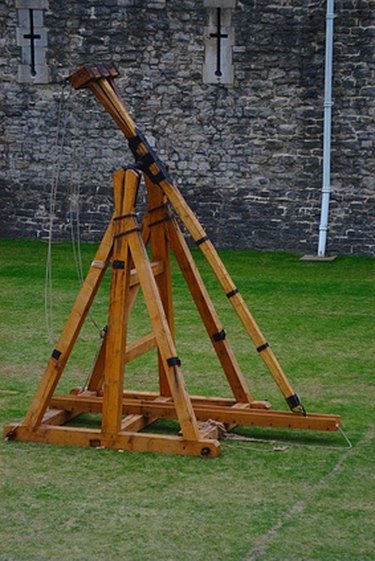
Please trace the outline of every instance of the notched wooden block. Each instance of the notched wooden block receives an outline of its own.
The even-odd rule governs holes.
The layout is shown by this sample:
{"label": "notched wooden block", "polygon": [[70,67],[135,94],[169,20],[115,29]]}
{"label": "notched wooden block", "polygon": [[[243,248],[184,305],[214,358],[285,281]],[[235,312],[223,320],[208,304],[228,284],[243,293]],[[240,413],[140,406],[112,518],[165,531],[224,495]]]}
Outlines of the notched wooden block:
{"label": "notched wooden block", "polygon": [[75,89],[79,89],[87,87],[90,82],[98,80],[102,78],[114,78],[118,76],[118,72],[115,66],[111,63],[91,63],[86,65],[85,65],[80,68],[70,76],[68,78],[69,82]]}

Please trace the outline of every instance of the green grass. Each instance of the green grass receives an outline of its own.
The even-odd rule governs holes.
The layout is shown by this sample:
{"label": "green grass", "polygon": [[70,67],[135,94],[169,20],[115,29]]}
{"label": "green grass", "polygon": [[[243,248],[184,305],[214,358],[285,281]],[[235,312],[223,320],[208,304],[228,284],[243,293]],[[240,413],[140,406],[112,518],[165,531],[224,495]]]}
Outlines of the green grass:
{"label": "green grass", "polygon": [[[301,263],[293,253],[222,252],[223,260],[308,410],[342,415],[344,429],[354,444],[350,451],[339,435],[254,429],[237,430],[243,435],[261,438],[267,443],[223,441],[221,457],[214,460],[18,443],[1,443],[0,561],[248,561],[375,561],[374,514],[374,390],[375,262],[372,258],[342,257],[331,263]],[[1,304],[0,385],[1,423],[17,420],[23,417],[53,347],[46,334],[44,315],[44,270],[46,246],[40,242],[0,241]],[[231,395],[180,275],[173,278],[176,313],[177,346],[189,392],[210,395]],[[194,254],[255,398],[270,400],[275,408],[285,408],[285,403],[243,331],[228,302],[199,253]],[[54,330],[58,336],[79,288],[69,244],[56,244],[54,251],[54,283],[55,287]],[[59,387],[66,390],[85,381],[98,346],[98,333],[88,321]],[[127,388],[156,389],[156,359],[148,355],[132,363],[126,375]],[[99,325],[105,325],[109,284],[106,278],[94,304],[93,315]],[[148,332],[149,324],[143,301],[139,301],[131,325],[131,338]],[[82,245],[85,267],[93,257],[94,246]],[[287,447],[275,452],[274,439],[284,442]]]}

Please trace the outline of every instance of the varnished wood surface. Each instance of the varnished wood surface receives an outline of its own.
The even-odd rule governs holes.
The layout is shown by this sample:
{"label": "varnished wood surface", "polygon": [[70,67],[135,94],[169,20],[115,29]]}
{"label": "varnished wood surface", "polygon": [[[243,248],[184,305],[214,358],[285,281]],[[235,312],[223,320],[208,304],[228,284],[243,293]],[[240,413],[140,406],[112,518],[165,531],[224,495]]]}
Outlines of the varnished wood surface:
{"label": "varnished wood surface", "polygon": [[14,432],[13,440],[37,442],[41,443],[99,448],[108,448],[138,452],[148,452],[200,456],[210,458],[214,458],[220,455],[220,443],[216,440],[200,438],[196,440],[187,440],[183,437],[170,435],[162,435],[154,433],[143,433],[127,431],[121,431],[115,436],[104,435],[100,429],[89,429],[76,427],[72,428],[63,426],[56,427],[47,425],[41,425],[33,430],[21,425],[13,424],[6,427],[6,433]]}
{"label": "varnished wood surface", "polygon": [[[194,413],[198,420],[205,421],[212,419],[227,424],[235,424],[241,426],[261,426],[326,431],[337,431],[341,421],[339,415],[315,414],[310,413],[306,416],[287,411],[280,411],[248,408],[241,404],[235,404],[230,406],[213,404],[202,400],[193,402]],[[126,398],[123,401],[123,414],[142,414],[162,418],[176,418],[176,410],[173,402],[159,403],[157,401]],[[102,405],[102,398],[97,396],[74,396],[67,394],[52,399],[52,407],[74,411],[100,413]]]}

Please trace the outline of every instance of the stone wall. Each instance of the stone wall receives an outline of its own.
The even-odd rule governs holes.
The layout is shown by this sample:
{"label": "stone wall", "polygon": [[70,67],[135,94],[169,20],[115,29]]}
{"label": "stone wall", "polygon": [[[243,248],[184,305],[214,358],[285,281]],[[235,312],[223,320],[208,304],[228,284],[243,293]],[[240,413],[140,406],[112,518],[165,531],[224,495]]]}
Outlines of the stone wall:
{"label": "stone wall", "polygon": [[[16,76],[22,50],[17,43],[18,18],[16,0],[4,0],[0,7],[0,24],[6,31],[3,41],[1,103],[1,217],[0,232],[1,236],[46,239],[49,230],[51,187],[59,175],[54,222],[54,239],[69,238],[71,221],[77,218],[77,192],[82,239],[99,240],[112,209],[112,170],[132,161],[125,139],[89,91],[64,89],[64,104],[61,99],[63,79],[81,65],[93,61],[113,61],[121,72],[117,83],[126,104],[138,124],[166,162],[181,191],[200,218],[210,237],[219,247],[293,250],[305,253],[316,253],[321,199],[325,9],[325,1],[289,0],[241,0],[231,14],[236,42],[233,49],[234,85],[203,84],[202,73],[204,62],[204,32],[209,16],[202,0],[85,0],[75,1],[49,0],[43,13],[48,39],[46,55],[49,83],[20,83]],[[336,0],[333,92],[332,189],[328,253],[375,255],[374,118],[375,114],[374,59],[375,1]],[[62,150],[56,143],[57,136],[65,141]]]}

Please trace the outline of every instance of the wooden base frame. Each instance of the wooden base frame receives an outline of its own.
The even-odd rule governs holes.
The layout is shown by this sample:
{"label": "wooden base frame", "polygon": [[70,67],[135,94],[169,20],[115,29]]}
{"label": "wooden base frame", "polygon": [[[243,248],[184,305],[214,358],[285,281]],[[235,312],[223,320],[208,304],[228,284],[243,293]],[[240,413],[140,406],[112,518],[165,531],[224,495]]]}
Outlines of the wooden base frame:
{"label": "wooden base frame", "polygon": [[[89,87],[123,130],[138,163],[143,168],[148,198],[148,207],[142,225],[138,223],[135,208],[142,173],[134,167],[116,171],[114,175],[114,214],[101,243],[24,420],[4,427],[4,435],[6,439],[73,445],[215,457],[221,452],[214,423],[201,425],[200,421],[216,421],[230,428],[239,425],[334,431],[340,426],[340,417],[333,415],[307,414],[287,378],[203,229],[171,180],[165,169],[127,113],[113,84],[117,71],[110,65],[89,65],[76,72],[70,79],[75,88]],[[174,254],[227,379],[234,398],[210,398],[188,395],[174,339],[174,316],[169,255],[170,249]],[[255,400],[250,391],[174,214],[179,216],[206,257],[256,348],[287,401],[291,412],[273,411],[269,403]],[[107,330],[86,387],[72,389],[71,394],[55,395],[55,391],[106,270],[111,267],[111,281]],[[153,349],[158,353],[159,393],[129,392],[123,388],[129,362]],[[150,320],[151,332],[133,343],[127,343],[128,322],[138,290],[142,291]],[[148,432],[157,419],[175,419],[181,432],[175,435]],[[72,425],[76,417],[90,412],[101,415],[101,428],[83,428]],[[150,245],[152,261],[148,257],[146,245]]]}

